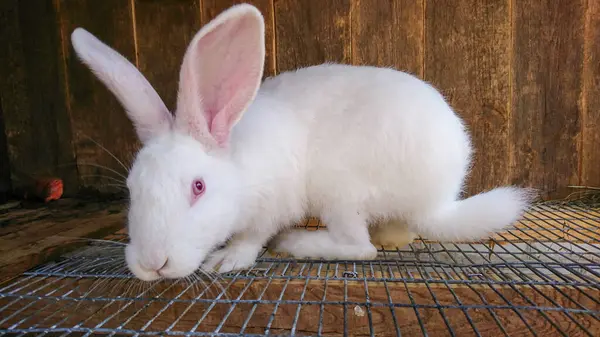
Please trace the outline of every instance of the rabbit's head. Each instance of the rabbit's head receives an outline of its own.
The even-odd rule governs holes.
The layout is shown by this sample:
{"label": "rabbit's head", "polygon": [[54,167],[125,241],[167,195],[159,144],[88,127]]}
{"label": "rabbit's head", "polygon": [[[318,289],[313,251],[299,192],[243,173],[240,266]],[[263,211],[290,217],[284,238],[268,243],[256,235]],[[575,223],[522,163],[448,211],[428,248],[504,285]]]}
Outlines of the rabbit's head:
{"label": "rabbit's head", "polygon": [[172,115],[156,92],[140,72],[121,55],[80,27],[72,33],[72,44],[78,56],[117,98],[126,111],[143,146],[137,154],[127,179],[130,198],[128,229],[130,240],[125,251],[128,267],[138,279],[181,278],[195,272],[213,248],[224,242],[234,230],[239,211],[238,170],[229,158],[229,140],[232,129],[255,97],[261,82],[265,54],[263,17],[254,6],[243,4],[231,7],[200,29],[187,48],[180,71],[176,112]]}

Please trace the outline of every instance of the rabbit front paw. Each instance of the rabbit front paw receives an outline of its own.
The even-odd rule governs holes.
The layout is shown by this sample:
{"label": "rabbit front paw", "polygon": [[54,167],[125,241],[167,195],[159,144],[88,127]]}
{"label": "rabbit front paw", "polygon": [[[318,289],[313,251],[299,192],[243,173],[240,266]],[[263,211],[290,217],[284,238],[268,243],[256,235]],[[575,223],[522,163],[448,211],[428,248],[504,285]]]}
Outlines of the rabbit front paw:
{"label": "rabbit front paw", "polygon": [[255,247],[248,245],[230,245],[211,254],[202,266],[202,270],[212,271],[220,264],[219,268],[215,271],[219,273],[225,273],[233,271],[246,269],[252,267],[259,252]]}

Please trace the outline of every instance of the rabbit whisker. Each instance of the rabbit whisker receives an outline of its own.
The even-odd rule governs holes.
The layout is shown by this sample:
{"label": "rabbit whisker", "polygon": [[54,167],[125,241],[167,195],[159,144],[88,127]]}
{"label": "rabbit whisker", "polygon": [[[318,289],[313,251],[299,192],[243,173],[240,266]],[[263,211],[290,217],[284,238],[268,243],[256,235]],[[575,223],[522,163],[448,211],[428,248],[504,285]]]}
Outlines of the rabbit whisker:
{"label": "rabbit whisker", "polygon": [[125,185],[126,183],[124,180],[109,176],[105,175],[97,174],[92,174],[88,175],[81,175],[81,178],[95,178],[93,177],[103,178],[107,179],[111,181]]}
{"label": "rabbit whisker", "polygon": [[86,241],[102,243],[107,243],[113,245],[125,246],[126,244],[120,242],[108,240],[100,239],[96,239],[81,237],[74,237],[58,235],[55,235],[55,237],[62,238],[66,238],[76,240]]}
{"label": "rabbit whisker", "polygon": [[90,137],[84,134],[83,135],[102,149],[106,152],[122,166],[125,170],[125,172],[129,172],[130,169],[120,160],[110,151],[105,147]]}
{"label": "rabbit whisker", "polygon": [[127,177],[123,174],[113,169],[106,166],[92,163],[77,163],[77,165],[88,166],[105,169],[117,175],[125,180],[127,180]]}

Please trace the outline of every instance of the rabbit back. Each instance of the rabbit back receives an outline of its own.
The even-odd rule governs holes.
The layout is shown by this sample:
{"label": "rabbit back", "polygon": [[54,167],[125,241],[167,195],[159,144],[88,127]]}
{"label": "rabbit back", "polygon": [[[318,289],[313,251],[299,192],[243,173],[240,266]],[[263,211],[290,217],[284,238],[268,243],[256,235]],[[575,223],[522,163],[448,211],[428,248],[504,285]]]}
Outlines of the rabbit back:
{"label": "rabbit back", "polygon": [[333,64],[326,64],[287,72],[266,80],[252,105],[232,133],[234,152],[248,176],[245,180],[254,182],[261,181],[261,200],[253,206],[269,204],[269,197],[273,207],[269,207],[272,214],[282,213],[282,219],[292,212],[295,219],[306,211],[317,217],[323,208],[338,204],[359,209],[373,216],[406,216],[410,214],[424,212],[433,206],[457,199],[470,165],[471,143],[463,123],[436,89],[425,82],[409,74],[391,69]]}

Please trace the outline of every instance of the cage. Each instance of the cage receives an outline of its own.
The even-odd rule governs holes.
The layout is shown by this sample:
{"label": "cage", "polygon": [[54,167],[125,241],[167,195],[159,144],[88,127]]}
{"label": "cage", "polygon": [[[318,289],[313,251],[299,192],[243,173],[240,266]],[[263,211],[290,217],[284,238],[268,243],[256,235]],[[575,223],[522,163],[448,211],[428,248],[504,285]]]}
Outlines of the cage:
{"label": "cage", "polygon": [[[326,336],[505,335],[597,336],[600,329],[600,251],[599,210],[585,205],[538,204],[512,229],[498,234],[486,242],[443,243],[420,238],[404,248],[381,247],[377,260],[356,261],[299,260],[263,252],[252,268],[223,275],[219,278],[191,277],[183,281],[158,281],[151,284],[139,284],[126,269],[121,254],[114,253],[123,247],[102,241],[26,271],[0,286],[0,332],[10,335],[120,335],[252,336],[275,335]],[[122,230],[106,238],[112,242],[120,243],[128,240]],[[324,227],[314,220],[305,224],[306,230],[320,230]]]}
{"label": "cage", "polygon": [[[0,6],[0,110],[0,254],[0,335],[5,336],[243,336],[600,336],[600,209],[599,196],[600,139],[597,127],[600,116],[600,2],[584,0],[563,1],[387,0],[251,0],[265,16],[267,49],[265,76],[324,61],[396,67],[425,79],[438,87],[469,126],[476,150],[474,166],[468,182],[467,195],[508,183],[539,188],[542,198],[511,228],[478,242],[437,242],[421,236],[405,247],[379,247],[376,260],[297,259],[263,250],[251,268],[220,275],[195,274],[179,281],[138,282],[126,268],[123,256],[127,202],[122,163],[128,163],[140,144],[116,99],[77,61],[68,37],[76,26],[84,27],[125,55],[144,73],[170,108],[175,104],[177,70],[186,45],[201,26],[239,0],[4,0]],[[318,219],[308,219],[298,226],[310,231],[327,229]]]}

